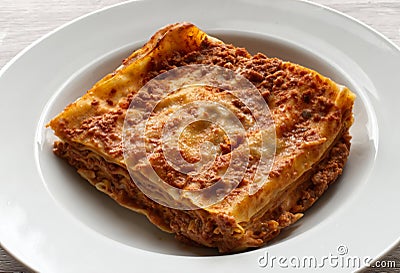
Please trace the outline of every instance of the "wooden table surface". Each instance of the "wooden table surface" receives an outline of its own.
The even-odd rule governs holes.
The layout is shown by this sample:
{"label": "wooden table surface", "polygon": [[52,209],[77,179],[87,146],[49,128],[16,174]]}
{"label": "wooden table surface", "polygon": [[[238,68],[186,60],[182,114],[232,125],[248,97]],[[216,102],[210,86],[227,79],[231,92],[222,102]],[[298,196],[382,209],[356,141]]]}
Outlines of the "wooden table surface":
{"label": "wooden table surface", "polygon": [[[0,68],[13,58],[16,54],[34,41],[55,28],[69,21],[82,15],[106,6],[122,2],[124,2],[120,0],[10,0],[1,0],[0,5]],[[315,0],[313,1],[336,9],[362,21],[380,32],[389,38],[396,44],[400,46],[400,0]],[[0,244],[0,272],[32,272],[16,260],[2,249]],[[373,269],[363,270],[366,272],[400,272],[400,243],[395,248],[381,258],[380,261],[395,261],[397,269],[392,268],[380,269]]]}

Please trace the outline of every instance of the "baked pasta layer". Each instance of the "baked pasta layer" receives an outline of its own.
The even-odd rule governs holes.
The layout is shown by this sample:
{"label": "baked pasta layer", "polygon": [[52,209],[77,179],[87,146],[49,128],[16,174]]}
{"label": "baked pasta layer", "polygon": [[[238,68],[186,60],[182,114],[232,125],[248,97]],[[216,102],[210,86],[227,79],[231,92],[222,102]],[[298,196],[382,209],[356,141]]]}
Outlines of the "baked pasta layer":
{"label": "baked pasta layer", "polygon": [[[190,23],[179,23],[162,28],[141,48],[124,60],[122,66],[96,83],[87,93],[66,108],[48,124],[61,140],[55,143],[55,153],[77,168],[80,175],[122,205],[147,216],[150,221],[165,231],[175,233],[177,238],[183,241],[217,248],[222,252],[240,251],[249,247],[261,246],[279,234],[281,229],[295,222],[326,190],[329,184],[336,180],[341,173],[349,153],[350,143],[349,129],[353,121],[352,110],[355,97],[350,90],[315,72],[299,65],[273,58],[269,58],[262,54],[251,55],[244,49],[228,44],[209,36]],[[251,129],[246,137],[250,140],[249,163],[240,184],[221,201],[209,207],[186,211],[163,206],[151,200],[139,190],[130,177],[123,157],[122,136],[124,120],[131,101],[140,88],[156,76],[171,69],[192,64],[215,65],[229,69],[245,77],[254,85],[269,107],[276,131],[276,149],[274,162],[263,186],[254,194],[249,194],[260,154],[252,143],[258,142],[258,132]],[[186,161],[195,162],[199,160],[198,147],[205,141],[220,144],[221,152],[215,159],[215,163],[207,173],[195,177],[173,170],[162,154],[160,133],[170,116],[179,105],[198,100],[216,101],[236,113],[245,128],[252,128],[251,110],[218,88],[196,87],[180,90],[172,94],[157,108],[149,119],[145,137],[148,141],[147,151],[152,166],[162,180],[174,187],[189,190],[206,188],[213,184],[227,167],[232,149],[240,149],[240,143],[231,143],[212,123],[200,122],[192,124],[182,133],[180,141],[181,152]]]}

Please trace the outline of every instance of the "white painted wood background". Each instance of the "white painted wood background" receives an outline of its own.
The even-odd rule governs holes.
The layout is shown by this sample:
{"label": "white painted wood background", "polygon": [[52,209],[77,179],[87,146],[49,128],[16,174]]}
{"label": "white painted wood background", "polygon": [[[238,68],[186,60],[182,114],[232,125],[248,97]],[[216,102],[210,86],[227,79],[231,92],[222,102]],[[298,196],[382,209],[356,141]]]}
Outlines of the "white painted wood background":
{"label": "white painted wood background", "polygon": [[[84,14],[88,13],[103,7],[122,2],[121,0],[0,0],[0,68],[4,66],[8,61],[24,48],[43,35],[65,23]],[[315,0],[313,1],[328,6],[345,13],[367,24],[380,32],[389,38],[400,47],[400,0]],[[0,245],[0,272],[32,272],[25,267],[4,251]],[[386,269],[376,270],[369,269],[362,272],[400,272],[400,243],[397,246],[383,257],[379,260],[396,261],[397,269]],[[6,92],[2,89],[0,92]]]}

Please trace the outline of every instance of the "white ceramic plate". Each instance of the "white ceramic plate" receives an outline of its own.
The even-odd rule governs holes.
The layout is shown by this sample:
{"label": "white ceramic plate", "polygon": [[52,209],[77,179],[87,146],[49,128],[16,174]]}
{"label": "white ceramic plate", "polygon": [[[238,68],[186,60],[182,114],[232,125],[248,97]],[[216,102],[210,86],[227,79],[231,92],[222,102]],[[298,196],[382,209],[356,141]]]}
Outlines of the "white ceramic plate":
{"label": "white ceramic plate", "polygon": [[[396,214],[400,209],[400,185],[397,173],[397,155],[400,151],[399,106],[400,94],[398,89],[400,52],[391,42],[366,26],[332,10],[311,3],[288,0],[274,1],[252,0],[214,1],[159,0],[129,2],[90,14],[68,24],[43,38],[25,50],[3,68],[0,74],[1,105],[0,110],[1,128],[0,183],[0,239],[3,246],[24,263],[41,272],[213,272],[264,272],[270,269],[292,268],[297,263],[312,255],[319,263],[310,267],[330,271],[334,269],[346,271],[357,269],[346,264],[348,258],[374,258],[381,255],[399,240],[400,226]],[[159,231],[143,217],[120,207],[86,183],[67,165],[52,154],[51,148],[54,137],[51,131],[44,127],[50,118],[79,96],[106,73],[114,69],[129,52],[140,46],[161,26],[180,21],[190,21],[212,34],[254,52],[259,51],[313,68],[337,81],[350,87],[357,95],[351,154],[343,176],[299,222],[266,247],[238,254],[219,256],[212,251],[183,246],[171,237]],[[300,264],[300,271],[310,272],[309,266]],[[326,257],[336,257],[330,264]]]}

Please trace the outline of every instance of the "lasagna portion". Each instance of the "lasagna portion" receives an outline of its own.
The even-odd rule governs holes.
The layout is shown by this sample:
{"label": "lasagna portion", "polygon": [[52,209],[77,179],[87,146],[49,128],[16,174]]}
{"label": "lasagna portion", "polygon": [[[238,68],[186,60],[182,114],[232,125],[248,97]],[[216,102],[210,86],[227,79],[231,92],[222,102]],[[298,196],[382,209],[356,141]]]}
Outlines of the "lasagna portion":
{"label": "lasagna portion", "polygon": [[[155,225],[164,231],[175,234],[176,238],[186,243],[216,248],[221,252],[235,252],[263,245],[278,235],[282,229],[296,222],[341,174],[349,154],[350,140],[349,129],[353,121],[352,109],[355,97],[350,90],[305,67],[275,58],[269,58],[261,53],[251,55],[246,50],[221,41],[208,35],[190,23],[177,23],[163,28],[156,32],[146,44],[126,58],[120,67],[100,80],[80,98],[68,106],[49,123],[59,140],[54,143],[54,153],[74,166],[82,177],[124,207],[143,214]],[[192,190],[202,189],[212,186],[228,168],[232,151],[241,147],[242,143],[232,143],[223,131],[214,124],[204,121],[195,122],[186,127],[179,139],[180,154],[188,162],[197,163],[201,158],[200,146],[207,141],[219,147],[219,152],[207,171],[193,175],[175,170],[163,154],[161,132],[174,111],[183,104],[201,100],[211,101],[223,105],[236,115],[248,133],[249,152],[246,159],[248,163],[240,183],[221,200],[207,207],[185,210],[162,205],[147,196],[140,190],[131,177],[124,158],[123,135],[124,121],[131,102],[137,93],[145,84],[159,75],[174,68],[196,64],[223,67],[243,76],[254,85],[269,107],[276,131],[274,160],[264,178],[266,182],[255,192],[250,192],[260,155],[257,144],[257,131],[249,130],[254,120],[250,109],[224,90],[207,86],[196,86],[182,89],[170,94],[154,109],[147,122],[145,136],[147,156],[153,169],[161,180],[177,189]]]}

